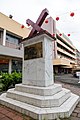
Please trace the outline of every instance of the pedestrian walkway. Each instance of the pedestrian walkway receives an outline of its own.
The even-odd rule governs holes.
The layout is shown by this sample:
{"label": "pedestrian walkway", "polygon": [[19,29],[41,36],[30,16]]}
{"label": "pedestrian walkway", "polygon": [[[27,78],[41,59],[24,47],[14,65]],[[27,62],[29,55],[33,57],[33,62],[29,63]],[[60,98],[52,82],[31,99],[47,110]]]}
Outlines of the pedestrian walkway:
{"label": "pedestrian walkway", "polygon": [[79,78],[72,77],[74,76],[71,74],[61,74],[59,75],[55,75],[55,80],[57,80],[62,82],[69,83],[75,85],[79,85],[78,82],[79,82]]}
{"label": "pedestrian walkway", "polygon": [[[63,87],[68,89],[72,91],[70,92],[74,92],[73,93],[78,95],[79,97],[80,95],[80,86],[75,85],[68,83],[70,84],[68,84],[64,82],[59,81],[61,80],[56,81],[58,80],[54,81],[58,84],[62,84]],[[71,115],[70,118],[60,119],[61,120],[80,120],[80,99],[79,102],[75,109]]]}
{"label": "pedestrian walkway", "polygon": [[[11,109],[4,106],[0,105],[0,120],[33,120],[33,119],[23,114],[17,112]],[[80,96],[80,87],[76,85],[64,83],[65,82],[57,81],[58,80],[54,81],[59,84],[62,84],[63,87],[66,88],[70,89],[72,92]],[[80,102],[79,102],[75,109],[70,117],[71,118],[59,119],[62,120],[80,120]]]}
{"label": "pedestrian walkway", "polygon": [[23,114],[17,112],[11,109],[4,106],[0,105],[0,120],[34,120],[29,117]]}

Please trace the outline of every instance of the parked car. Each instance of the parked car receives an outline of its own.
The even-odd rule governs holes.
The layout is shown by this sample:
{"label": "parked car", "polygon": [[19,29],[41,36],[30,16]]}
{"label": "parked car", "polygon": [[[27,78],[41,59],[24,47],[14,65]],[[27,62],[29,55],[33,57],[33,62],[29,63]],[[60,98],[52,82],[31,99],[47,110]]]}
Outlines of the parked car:
{"label": "parked car", "polygon": [[73,76],[77,78],[79,78],[79,75],[78,77],[77,72],[80,72],[80,69],[74,69],[73,72]]}

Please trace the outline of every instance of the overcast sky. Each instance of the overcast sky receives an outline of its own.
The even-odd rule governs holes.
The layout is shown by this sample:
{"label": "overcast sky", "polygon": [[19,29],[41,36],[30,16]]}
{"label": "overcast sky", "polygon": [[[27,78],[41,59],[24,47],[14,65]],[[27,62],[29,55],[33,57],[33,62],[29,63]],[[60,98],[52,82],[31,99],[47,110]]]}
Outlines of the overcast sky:
{"label": "overcast sky", "polygon": [[[39,15],[44,8],[47,8],[49,11],[49,16],[53,17],[53,19],[57,19],[55,18],[58,17],[61,19],[58,21],[56,21],[57,27],[61,33],[65,33],[66,35],[70,33],[70,37],[69,37],[70,39],[79,51],[80,49],[80,0],[0,0],[0,12],[1,12],[7,15],[8,17],[10,13],[11,14],[13,15],[13,19],[17,21],[22,24],[26,25],[26,19],[28,19],[28,18],[35,22],[36,22],[37,19]],[[72,12],[74,12],[74,17],[71,17],[70,14]]]}

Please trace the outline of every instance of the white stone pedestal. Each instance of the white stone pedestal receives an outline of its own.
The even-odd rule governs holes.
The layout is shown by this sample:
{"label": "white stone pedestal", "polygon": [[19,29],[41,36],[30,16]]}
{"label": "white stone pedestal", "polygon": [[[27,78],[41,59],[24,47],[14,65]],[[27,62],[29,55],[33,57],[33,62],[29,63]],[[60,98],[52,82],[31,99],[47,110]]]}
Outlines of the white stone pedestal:
{"label": "white stone pedestal", "polygon": [[[64,118],[69,117],[76,106],[78,102],[79,98],[79,96],[72,94],[70,90],[63,88],[62,87],[60,84],[54,84],[53,78],[53,74],[52,55],[52,38],[46,34],[42,34],[42,35],[37,36],[28,40],[24,42],[24,49],[25,49],[24,57],[23,74],[23,79],[22,84],[17,84],[14,89],[10,89],[5,93],[0,96],[0,104],[2,104],[13,109],[22,113],[28,115],[33,118],[37,120],[43,120],[43,119],[47,120],[51,120],[60,118]],[[34,49],[34,45],[32,45],[40,42],[42,45],[43,46],[39,49],[40,51],[42,47],[41,55],[36,58],[36,54],[38,55],[38,53],[36,53],[35,55],[36,50]],[[29,53],[26,53],[26,49],[30,51],[31,49],[35,51],[32,56],[34,57],[32,59],[31,56],[27,55]],[[32,48],[25,48],[28,46]],[[39,50],[36,47],[37,51]]]}
{"label": "white stone pedestal", "polygon": [[[24,42],[23,41],[24,47],[24,55],[25,53],[24,58],[25,58],[24,62],[23,75],[23,79],[22,83],[28,85],[43,86],[47,86],[52,85],[54,81],[53,78],[53,59],[52,52],[53,54],[52,50],[53,52],[52,44],[53,38],[50,37],[45,34],[46,35],[37,36],[31,39],[29,39]],[[35,54],[35,51],[36,53],[35,58],[29,59],[25,56],[29,56],[26,54],[26,50],[28,50],[30,53],[30,55],[33,51],[32,55]],[[34,48],[34,49],[34,53],[33,50],[31,51],[30,50],[31,49]],[[38,56],[38,54],[41,54],[41,57]]]}

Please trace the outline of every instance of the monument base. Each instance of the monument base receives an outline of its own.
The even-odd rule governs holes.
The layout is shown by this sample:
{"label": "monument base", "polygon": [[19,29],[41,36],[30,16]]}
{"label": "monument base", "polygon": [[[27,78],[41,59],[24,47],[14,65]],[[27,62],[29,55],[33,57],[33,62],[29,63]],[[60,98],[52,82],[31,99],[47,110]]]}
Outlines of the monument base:
{"label": "monument base", "polygon": [[29,86],[21,84],[17,84],[14,89],[10,89],[6,92],[8,93],[3,93],[0,97],[0,104],[2,104],[10,108],[27,115],[35,119],[42,120],[44,119],[49,120],[60,118],[64,118],[69,117],[76,106],[78,102],[79,98],[80,97],[76,95],[71,93],[70,90],[63,88],[62,87],[60,84],[54,84],[50,86],[46,87]]}

